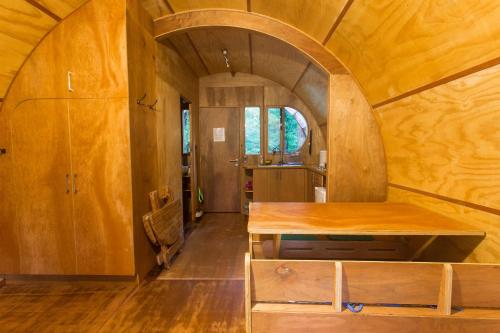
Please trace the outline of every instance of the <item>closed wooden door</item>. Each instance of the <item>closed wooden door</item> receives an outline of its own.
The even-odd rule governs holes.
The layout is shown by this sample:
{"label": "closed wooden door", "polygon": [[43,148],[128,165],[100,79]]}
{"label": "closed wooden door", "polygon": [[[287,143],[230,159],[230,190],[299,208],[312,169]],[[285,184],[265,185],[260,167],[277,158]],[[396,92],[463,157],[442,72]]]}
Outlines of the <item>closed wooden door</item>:
{"label": "closed wooden door", "polygon": [[239,167],[237,162],[234,162],[240,158],[240,131],[239,126],[240,112],[239,108],[201,108],[199,116],[200,146],[200,175],[202,188],[205,194],[204,210],[208,212],[240,212],[240,190]]}
{"label": "closed wooden door", "polygon": [[19,269],[21,274],[76,274],[74,228],[72,217],[72,208],[70,176],[70,156],[67,101],[63,100],[31,100],[23,102],[12,113],[12,150],[17,218],[16,223],[20,262]]}
{"label": "closed wooden door", "polygon": [[84,99],[69,101],[69,107],[71,138],[71,151],[74,211],[76,243],[77,274],[93,274],[130,275],[134,274],[132,239],[132,215],[130,163],[128,106],[127,99]]}

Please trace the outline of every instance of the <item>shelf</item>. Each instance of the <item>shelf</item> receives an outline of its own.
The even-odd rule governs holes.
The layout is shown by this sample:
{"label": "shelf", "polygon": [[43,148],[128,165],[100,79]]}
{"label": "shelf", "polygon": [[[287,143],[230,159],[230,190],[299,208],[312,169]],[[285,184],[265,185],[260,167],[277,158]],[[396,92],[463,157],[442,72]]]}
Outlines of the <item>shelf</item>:
{"label": "shelf", "polygon": [[248,193],[252,193],[255,191],[251,190],[246,190],[243,192]]}

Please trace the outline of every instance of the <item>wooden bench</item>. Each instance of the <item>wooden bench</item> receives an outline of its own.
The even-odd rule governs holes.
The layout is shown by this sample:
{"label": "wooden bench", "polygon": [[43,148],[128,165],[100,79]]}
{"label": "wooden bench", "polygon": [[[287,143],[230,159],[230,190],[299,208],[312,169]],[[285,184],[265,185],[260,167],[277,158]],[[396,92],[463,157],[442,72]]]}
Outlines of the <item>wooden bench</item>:
{"label": "wooden bench", "polygon": [[[247,332],[259,333],[264,332],[342,332],[353,333],[370,332],[377,333],[404,332],[460,333],[500,332],[500,265],[396,262],[378,262],[310,260],[267,260],[251,259],[248,253],[245,260],[245,296],[247,323]],[[344,306],[348,303],[360,303],[364,305],[360,313],[353,313]]]}

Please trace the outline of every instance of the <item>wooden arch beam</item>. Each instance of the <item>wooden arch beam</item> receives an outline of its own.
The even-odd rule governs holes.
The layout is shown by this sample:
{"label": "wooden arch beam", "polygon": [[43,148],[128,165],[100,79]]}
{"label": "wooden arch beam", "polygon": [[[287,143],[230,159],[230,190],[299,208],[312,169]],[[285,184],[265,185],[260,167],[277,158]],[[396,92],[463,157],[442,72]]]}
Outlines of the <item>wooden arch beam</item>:
{"label": "wooden arch beam", "polygon": [[307,56],[315,63],[331,74],[347,73],[345,68],[333,53],[332,53],[319,42],[303,32],[291,26],[273,18],[256,13],[229,9],[206,9],[200,10],[189,11],[161,17],[155,20],[155,39],[160,40],[171,34],[197,28],[210,27],[229,27],[243,29],[258,32],[278,39],[294,47],[299,50]]}

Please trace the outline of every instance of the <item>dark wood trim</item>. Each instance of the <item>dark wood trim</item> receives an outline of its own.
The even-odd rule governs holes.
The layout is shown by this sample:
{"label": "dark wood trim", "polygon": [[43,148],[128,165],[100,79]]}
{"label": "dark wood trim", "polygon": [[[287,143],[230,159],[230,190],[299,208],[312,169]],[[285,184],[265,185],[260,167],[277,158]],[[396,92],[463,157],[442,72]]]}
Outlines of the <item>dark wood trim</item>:
{"label": "dark wood trim", "polygon": [[425,191],[409,187],[402,185],[392,183],[388,183],[389,186],[411,192],[434,198],[470,208],[478,210],[497,215],[500,215],[500,209],[493,208],[482,205],[477,204],[462,200],[448,197],[441,195]]}
{"label": "dark wood trim", "polygon": [[57,15],[47,8],[38,2],[34,0],[24,0],[27,2],[31,5],[58,22],[62,20],[62,18]]}
{"label": "dark wood trim", "polygon": [[436,87],[464,77],[475,73],[493,66],[500,64],[500,57],[480,64],[459,72],[443,78],[428,84],[409,91],[400,95],[394,97],[378,103],[371,105],[375,109],[380,107],[400,100],[410,96]]}
{"label": "dark wood trim", "polygon": [[252,12],[252,7],[251,0],[247,0],[247,10],[248,12]]}
{"label": "dark wood trim", "polygon": [[347,12],[350,8],[354,0],[348,0],[337,18],[330,29],[322,44],[324,45],[328,42],[335,31],[345,16]]}
{"label": "dark wood trim", "polygon": [[209,70],[207,65],[201,56],[196,46],[193,41],[189,35],[190,34],[186,32],[186,36],[190,44],[198,58],[201,63],[209,76],[211,74]]}
{"label": "dark wood trim", "polygon": [[173,8],[169,2],[169,0],[163,0],[163,2],[165,5],[169,10],[172,14],[175,14],[175,12]]}
{"label": "dark wood trim", "polygon": [[249,50],[250,68],[250,74],[253,74],[253,48],[252,39],[252,35],[249,31],[248,35],[249,41]]}
{"label": "dark wood trim", "polygon": [[305,74],[308,70],[312,64],[313,63],[309,62],[308,63],[304,70],[299,77],[293,86],[294,87],[290,90],[293,92],[294,92],[299,82],[301,81]]}

